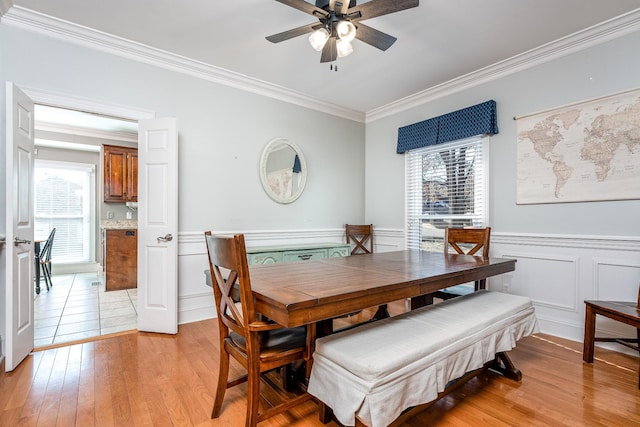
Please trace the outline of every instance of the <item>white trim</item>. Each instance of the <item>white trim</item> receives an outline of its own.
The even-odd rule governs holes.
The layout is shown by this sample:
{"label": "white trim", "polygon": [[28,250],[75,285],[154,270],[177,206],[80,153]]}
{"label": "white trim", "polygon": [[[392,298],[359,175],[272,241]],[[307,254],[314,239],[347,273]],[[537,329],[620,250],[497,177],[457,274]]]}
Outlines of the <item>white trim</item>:
{"label": "white trim", "polygon": [[1,21],[7,24],[51,37],[166,69],[254,93],[315,110],[364,123],[365,117],[364,113],[322,101],[283,87],[221,68],[155,48],[49,16],[15,5],[5,15]]}
{"label": "white trim", "polygon": [[[613,236],[577,235],[501,232],[491,231],[491,244],[569,248],[575,248],[597,250],[610,250],[626,252],[633,252],[640,251],[640,236]],[[332,242],[344,242],[344,228],[327,228],[329,229],[301,230],[255,230],[251,231],[229,230],[211,230],[215,234],[228,236],[239,233],[244,233],[247,243],[253,242],[257,246],[265,246],[281,244],[285,241],[298,240]],[[400,240],[404,239],[405,230],[398,228],[378,228],[374,226],[374,230],[376,238],[396,239]],[[179,232],[179,244],[204,243],[204,231],[197,231],[193,232]],[[180,250],[179,255],[192,255]],[[207,253],[203,246],[202,251],[197,253]]]}
{"label": "white trim", "polygon": [[[79,151],[83,151],[99,153],[101,152],[101,145],[97,145],[85,144],[62,141],[53,140],[44,138],[35,138],[35,147],[47,147],[63,149]],[[37,156],[37,150],[36,153]]]}
{"label": "white trim", "polygon": [[[593,257],[591,261],[593,270],[592,274],[594,279],[593,282],[593,287],[591,291],[594,299],[602,299],[600,292],[601,284],[599,280],[600,276],[600,270],[603,266],[612,267],[620,267],[625,268],[640,269],[640,262],[636,259],[630,260],[615,258],[607,258]],[[608,286],[606,283],[601,286]]]}
{"label": "white trim", "polygon": [[137,143],[137,133],[128,132],[108,131],[65,125],[40,121],[35,121],[35,129],[39,131],[46,131],[71,135],[83,136],[104,139],[114,140],[133,143]]}
{"label": "white trim", "polygon": [[[13,6],[2,17],[2,22],[23,29],[145,63],[272,98],[354,121],[368,123],[426,103],[506,76],[640,30],[640,8],[499,62],[374,109],[364,113],[319,100],[289,89],[201,62],[167,52],[32,11],[18,6]],[[8,0],[0,0],[0,7],[6,4]]]}
{"label": "white trim", "polygon": [[491,240],[492,244],[508,244],[534,246],[554,247],[620,251],[631,252],[640,251],[640,236],[611,236],[577,235],[543,234],[521,233],[497,232],[492,231]]}
{"label": "white trim", "polygon": [[21,90],[34,101],[34,103],[86,112],[95,113],[118,118],[135,120],[155,118],[155,112],[150,110],[117,104],[109,103],[79,96],[39,89],[35,88],[31,88],[20,85]]}
{"label": "white trim", "polygon": [[[534,260],[550,263],[566,263],[573,267],[573,282],[566,285],[572,285],[573,291],[572,305],[565,305],[557,303],[553,303],[544,301],[531,297],[535,305],[576,313],[578,312],[579,288],[578,277],[579,279],[579,264],[580,258],[575,256],[567,256],[521,252],[510,250],[499,253],[499,257],[503,258],[521,260],[525,259]],[[508,292],[510,289],[502,290]]]}

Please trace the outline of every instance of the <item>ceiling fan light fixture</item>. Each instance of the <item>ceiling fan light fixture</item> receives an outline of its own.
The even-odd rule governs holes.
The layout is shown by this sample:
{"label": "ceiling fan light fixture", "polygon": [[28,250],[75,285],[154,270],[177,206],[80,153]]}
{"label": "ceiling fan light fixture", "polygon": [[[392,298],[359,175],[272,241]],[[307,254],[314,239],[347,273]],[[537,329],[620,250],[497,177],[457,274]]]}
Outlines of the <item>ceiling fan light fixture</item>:
{"label": "ceiling fan light fixture", "polygon": [[312,33],[309,37],[309,42],[312,47],[317,51],[321,51],[323,48],[329,37],[329,32],[324,28],[320,28]]}
{"label": "ceiling fan light fixture", "polygon": [[342,20],[338,22],[336,29],[337,34],[340,39],[345,41],[350,42],[355,39],[356,33],[356,28],[352,22],[346,20]]}
{"label": "ceiling fan light fixture", "polygon": [[342,39],[338,39],[336,43],[337,56],[340,57],[345,57],[349,55],[353,52],[353,48],[350,42],[346,40]]}

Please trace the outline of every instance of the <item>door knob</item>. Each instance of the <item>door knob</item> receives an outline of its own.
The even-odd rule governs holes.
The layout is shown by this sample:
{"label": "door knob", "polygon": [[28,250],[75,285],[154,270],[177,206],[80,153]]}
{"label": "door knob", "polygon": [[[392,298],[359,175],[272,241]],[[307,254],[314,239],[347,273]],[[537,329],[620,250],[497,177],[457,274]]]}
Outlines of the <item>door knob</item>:
{"label": "door knob", "polygon": [[22,239],[18,237],[15,237],[14,240],[14,246],[18,246],[20,244],[31,244],[31,241],[26,239]]}
{"label": "door knob", "polygon": [[170,234],[167,234],[163,237],[161,236],[157,238],[158,243],[163,242],[168,242],[172,240],[173,238],[174,237]]}

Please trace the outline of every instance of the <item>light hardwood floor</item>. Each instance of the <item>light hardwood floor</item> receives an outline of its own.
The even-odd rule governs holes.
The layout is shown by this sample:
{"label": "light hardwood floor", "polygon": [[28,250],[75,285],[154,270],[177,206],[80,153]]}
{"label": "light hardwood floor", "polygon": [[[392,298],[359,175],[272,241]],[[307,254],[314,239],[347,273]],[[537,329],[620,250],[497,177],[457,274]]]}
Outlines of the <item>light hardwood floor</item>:
{"label": "light hardwood floor", "polygon": [[[32,353],[14,372],[0,375],[0,426],[244,426],[246,384],[235,387],[227,392],[221,416],[215,420],[210,419],[218,362],[217,322],[213,319],[180,326],[178,335],[137,333]],[[522,383],[516,383],[492,373],[483,374],[405,422],[402,426],[640,426],[640,392],[638,388],[638,357],[596,348],[597,359],[593,365],[582,363],[581,344],[539,334],[520,341],[510,355],[523,374]],[[323,426],[318,420],[316,402],[311,401],[261,423],[260,427],[293,426]],[[232,361],[232,374],[240,375],[241,367]]]}

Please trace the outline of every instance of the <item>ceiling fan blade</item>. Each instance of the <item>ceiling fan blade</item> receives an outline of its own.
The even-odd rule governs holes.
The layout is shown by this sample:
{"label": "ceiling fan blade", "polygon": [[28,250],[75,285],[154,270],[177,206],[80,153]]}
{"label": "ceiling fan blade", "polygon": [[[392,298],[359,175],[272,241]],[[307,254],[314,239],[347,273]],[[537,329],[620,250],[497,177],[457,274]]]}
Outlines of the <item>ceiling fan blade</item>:
{"label": "ceiling fan blade", "polygon": [[394,37],[373,28],[365,25],[361,23],[357,23],[356,38],[381,50],[386,51],[390,46],[394,44],[397,39]]}
{"label": "ceiling fan blade", "polygon": [[333,9],[337,15],[341,15],[346,14],[349,7],[350,1],[351,0],[341,0],[335,2],[335,7],[339,10]]}
{"label": "ceiling fan blade", "polygon": [[322,17],[326,17],[328,14],[328,12],[309,3],[303,0],[276,0],[276,1],[309,14],[319,18]]}
{"label": "ceiling fan blade", "polygon": [[371,0],[371,1],[349,8],[347,14],[350,16],[357,14],[360,16],[353,16],[352,21],[355,22],[360,20],[364,20],[396,12],[419,6],[419,0]]}
{"label": "ceiling fan blade", "polygon": [[320,62],[322,63],[335,61],[337,58],[336,37],[330,37],[327,41],[322,51],[321,58]]}
{"label": "ceiling fan blade", "polygon": [[267,40],[273,43],[277,43],[309,33],[310,33],[322,26],[320,23],[314,23],[279,33],[271,35],[266,37]]}

